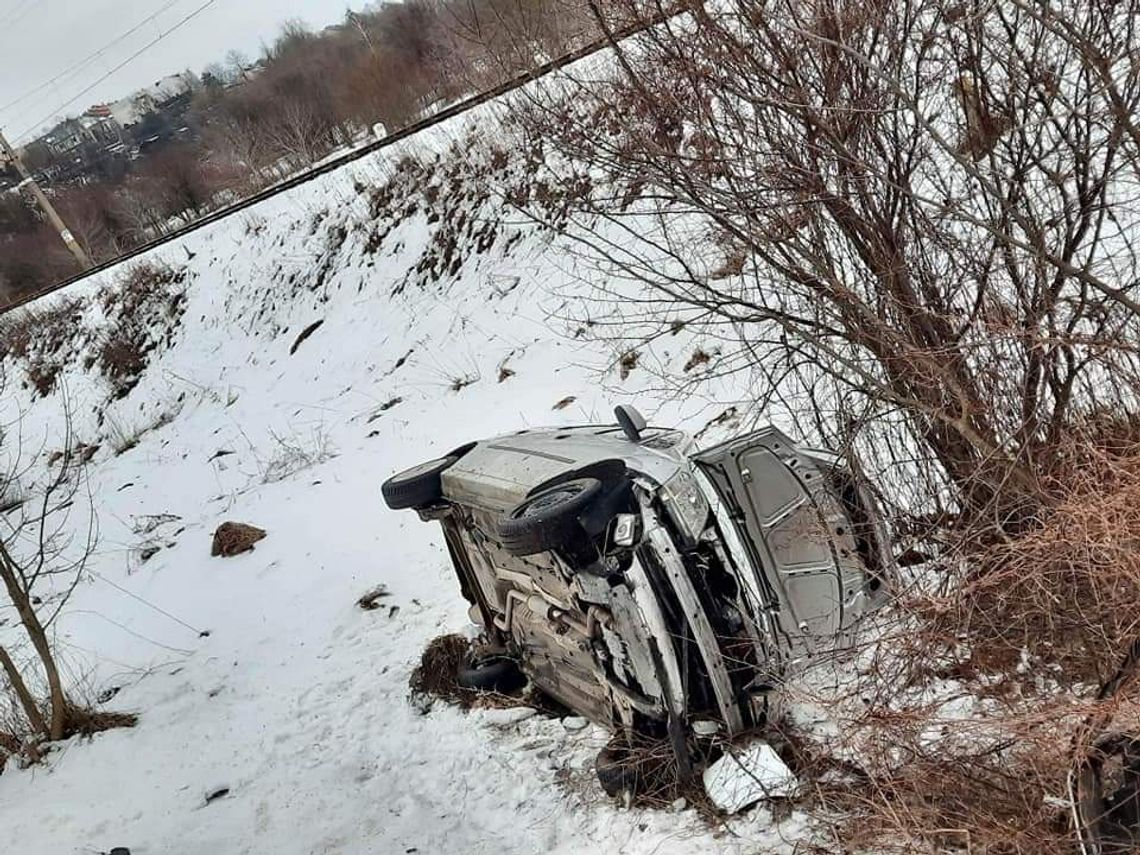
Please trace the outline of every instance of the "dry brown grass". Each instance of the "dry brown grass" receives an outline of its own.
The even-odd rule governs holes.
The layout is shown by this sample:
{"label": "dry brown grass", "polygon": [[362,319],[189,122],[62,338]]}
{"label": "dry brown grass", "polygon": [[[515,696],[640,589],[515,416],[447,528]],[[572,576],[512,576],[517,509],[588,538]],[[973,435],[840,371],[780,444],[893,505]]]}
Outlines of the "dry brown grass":
{"label": "dry brown grass", "polygon": [[457,633],[434,638],[423,652],[420,663],[412,673],[409,684],[413,698],[430,703],[431,699],[440,699],[466,709],[473,707],[479,693],[460,687],[456,681],[456,675],[468,654],[470,645],[467,639]]}
{"label": "dry brown grass", "polygon": [[0,360],[10,357],[23,362],[27,381],[39,396],[45,397],[55,390],[58,377],[66,365],[79,352],[85,341],[82,326],[83,307],[79,300],[61,298],[46,308],[30,307],[6,314],[0,320]]}
{"label": "dry brown grass", "polygon": [[111,384],[113,398],[123,398],[135,388],[148,364],[152,352],[161,345],[169,345],[185,310],[184,271],[160,265],[144,263],[131,268],[116,286],[105,291],[101,296],[108,322],[98,349],[98,362],[101,372]]}

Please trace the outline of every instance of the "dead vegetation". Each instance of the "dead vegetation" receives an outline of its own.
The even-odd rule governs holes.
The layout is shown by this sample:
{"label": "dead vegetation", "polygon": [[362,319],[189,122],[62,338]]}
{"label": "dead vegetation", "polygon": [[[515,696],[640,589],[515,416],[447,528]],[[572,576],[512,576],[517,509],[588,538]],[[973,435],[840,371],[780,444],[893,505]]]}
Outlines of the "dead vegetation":
{"label": "dead vegetation", "polygon": [[639,351],[635,350],[630,350],[623,354],[618,362],[620,380],[624,380],[628,379],[633,370],[639,365],[641,355]]}
{"label": "dead vegetation", "polygon": [[[429,708],[435,698],[466,709],[485,703],[485,694],[459,686],[456,676],[466,660],[470,649],[470,642],[462,636],[455,633],[434,638],[424,650],[420,662],[411,675],[409,685],[413,704],[420,708]],[[512,701],[512,705],[517,705],[517,701]]]}
{"label": "dead vegetation", "polygon": [[821,695],[803,691],[798,699],[824,707],[841,735],[823,741],[789,724],[785,735],[797,748],[798,773],[811,784],[805,803],[828,824],[845,849],[910,852],[920,845],[935,851],[1066,854],[1075,851],[1126,852],[1140,841],[1140,781],[1133,739],[1140,734],[1140,506],[1140,431],[1134,421],[1099,418],[1073,427],[1057,450],[1044,487],[1052,499],[1014,535],[997,538],[974,529],[942,530],[931,551],[938,554],[903,593],[890,620],[856,657],[856,675]]}
{"label": "dead vegetation", "polygon": [[55,392],[59,375],[85,345],[82,323],[83,307],[79,300],[63,298],[44,308],[31,307],[0,315],[0,361],[8,357],[23,363],[27,384],[42,398]]}
{"label": "dead vegetation", "polygon": [[706,365],[711,361],[711,356],[702,348],[698,347],[689,358],[683,368],[684,373],[688,373],[699,367]]}
{"label": "dead vegetation", "polygon": [[530,688],[521,695],[507,695],[489,691],[481,691],[460,686],[457,679],[459,671],[468,661],[472,643],[462,635],[449,634],[433,639],[425,649],[409,680],[410,700],[415,707],[426,712],[437,699],[464,709],[505,709],[529,707],[549,717],[563,717],[569,712],[553,700]]}
{"label": "dead vegetation", "polygon": [[101,332],[98,353],[98,363],[103,375],[111,385],[113,399],[123,399],[135,388],[148,364],[151,353],[158,347],[170,345],[185,310],[185,272],[164,265],[141,263],[130,269],[119,283],[103,292],[101,299],[108,322]]}

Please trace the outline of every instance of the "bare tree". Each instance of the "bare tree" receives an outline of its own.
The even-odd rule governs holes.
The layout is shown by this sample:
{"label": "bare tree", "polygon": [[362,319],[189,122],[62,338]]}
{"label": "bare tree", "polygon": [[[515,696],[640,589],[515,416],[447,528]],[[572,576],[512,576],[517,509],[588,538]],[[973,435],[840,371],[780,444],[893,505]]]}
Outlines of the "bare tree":
{"label": "bare tree", "polygon": [[237,82],[247,80],[247,70],[251,64],[248,56],[239,50],[235,49],[231,49],[225,56],[225,80],[228,82]]}
{"label": "bare tree", "polygon": [[[553,186],[604,173],[606,189],[570,200],[581,221],[574,233],[615,274],[636,286],[612,295],[654,336],[682,311],[724,346],[718,370],[751,372],[759,408],[781,403],[834,445],[854,442],[882,458],[905,448],[907,461],[931,455],[957,506],[1008,529],[1049,499],[1046,475],[1058,441],[1073,424],[1107,407],[1136,411],[1139,266],[1134,244],[1138,137],[1132,120],[1140,95],[1136,9],[1131,3],[989,3],[738,0],[713,7],[701,4],[614,47],[615,73],[609,80],[565,80],[532,103],[527,124],[538,147],[555,145]],[[590,3],[599,25],[645,14],[641,3],[620,0],[605,7]]]}
{"label": "bare tree", "polygon": [[68,428],[62,438],[63,447],[55,454],[46,474],[38,483],[32,477],[33,465],[23,465],[18,428],[5,430],[0,436],[0,452],[4,452],[7,474],[0,478],[0,505],[8,507],[0,516],[0,577],[9,605],[15,610],[46,684],[48,712],[45,717],[8,649],[0,645],[0,663],[34,732],[54,741],[64,737],[72,708],[66,693],[50,634],[51,627],[79,583],[96,540],[96,530],[89,497],[84,497],[83,450],[77,446]]}

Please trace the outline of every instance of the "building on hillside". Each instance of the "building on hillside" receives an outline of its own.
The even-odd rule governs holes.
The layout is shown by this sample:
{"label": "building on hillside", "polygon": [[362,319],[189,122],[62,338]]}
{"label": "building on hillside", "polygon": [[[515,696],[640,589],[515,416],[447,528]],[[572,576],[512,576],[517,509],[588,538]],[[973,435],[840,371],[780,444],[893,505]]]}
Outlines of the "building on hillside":
{"label": "building on hillside", "polygon": [[120,178],[128,169],[130,161],[136,159],[142,151],[193,135],[185,120],[194,94],[200,86],[198,78],[190,72],[165,77],[125,98],[112,103],[92,105],[82,116],[63,120],[26,146],[25,164],[45,184],[80,185],[96,180]]}
{"label": "building on hillside", "polygon": [[197,77],[189,71],[165,77],[125,98],[107,106],[115,120],[124,128],[128,128],[138,123],[149,114],[166,111],[178,112],[180,116],[185,114],[195,91],[201,85]]}

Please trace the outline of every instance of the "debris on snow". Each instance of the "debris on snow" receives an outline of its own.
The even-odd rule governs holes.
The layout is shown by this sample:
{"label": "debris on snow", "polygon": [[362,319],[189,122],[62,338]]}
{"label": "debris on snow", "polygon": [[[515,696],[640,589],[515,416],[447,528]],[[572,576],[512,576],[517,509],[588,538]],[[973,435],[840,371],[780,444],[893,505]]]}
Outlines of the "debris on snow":
{"label": "debris on snow", "polygon": [[722,757],[707,768],[703,777],[706,793],[716,806],[727,814],[735,814],[764,799],[793,797],[798,788],[798,780],[768,743],[758,740],[742,748],[734,753],[731,749]]}
{"label": "debris on snow", "polygon": [[299,335],[291,347],[289,352],[290,356],[294,355],[303,343],[324,324],[324,320],[322,319],[307,326]]}
{"label": "debris on snow", "polygon": [[712,358],[706,351],[701,348],[697,348],[683,367],[683,371],[687,374],[696,368],[708,364]]}
{"label": "debris on snow", "polygon": [[641,354],[637,350],[632,350],[625,353],[619,361],[619,375],[621,380],[627,380],[634,368],[638,366]]}
{"label": "debris on snow", "polygon": [[404,398],[397,396],[390,399],[378,407],[376,412],[370,416],[366,423],[370,424],[380,418],[383,413],[402,403]]}
{"label": "debris on snow", "polygon": [[358,599],[357,604],[362,610],[377,610],[380,606],[380,600],[390,595],[390,593],[386,585],[380,584],[366,593]]}

